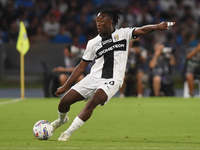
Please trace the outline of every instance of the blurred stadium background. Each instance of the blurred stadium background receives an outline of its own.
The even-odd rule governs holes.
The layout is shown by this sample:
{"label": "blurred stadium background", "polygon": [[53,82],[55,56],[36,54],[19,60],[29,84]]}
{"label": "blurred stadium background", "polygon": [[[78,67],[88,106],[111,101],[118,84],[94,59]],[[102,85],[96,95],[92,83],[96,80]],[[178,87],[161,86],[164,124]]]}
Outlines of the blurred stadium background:
{"label": "blurred stadium background", "polygon": [[[148,50],[148,56],[150,57],[153,53],[153,45],[158,42],[163,43],[168,47],[173,47],[175,50],[175,55],[177,62],[176,66],[173,69],[173,77],[175,81],[175,87],[182,90],[183,82],[181,74],[185,60],[186,50],[190,47],[196,46],[200,37],[200,0],[0,0],[0,89],[1,87],[0,98],[5,94],[5,88],[20,88],[20,53],[15,49],[19,31],[19,22],[23,21],[26,27],[30,44],[30,49],[25,56],[25,88],[37,88],[42,89],[43,71],[41,64],[41,61],[46,61],[51,69],[57,66],[64,66],[63,55],[63,47],[68,43],[84,49],[88,40],[97,35],[97,32],[95,22],[95,16],[102,8],[116,8],[120,7],[125,9],[125,14],[121,16],[121,21],[117,27],[124,27],[128,26],[133,27],[139,27],[148,24],[160,23],[162,21],[172,21],[176,22],[175,26],[171,27],[168,31],[164,32],[160,31],[156,32],[140,37],[142,46]],[[41,90],[39,90],[39,95],[42,95]],[[148,72],[148,65],[145,70]],[[37,91],[29,93],[38,93]]]}

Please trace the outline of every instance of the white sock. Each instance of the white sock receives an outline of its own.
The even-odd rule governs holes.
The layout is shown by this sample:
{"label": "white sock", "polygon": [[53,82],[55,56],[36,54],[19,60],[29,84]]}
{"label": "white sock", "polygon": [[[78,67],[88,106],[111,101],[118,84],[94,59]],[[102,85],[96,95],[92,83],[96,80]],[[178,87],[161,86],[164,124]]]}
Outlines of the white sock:
{"label": "white sock", "polygon": [[84,121],[83,121],[77,116],[74,120],[70,126],[65,132],[65,133],[69,134],[67,135],[69,136],[76,130],[84,124]]}
{"label": "white sock", "polygon": [[58,111],[58,115],[59,115],[60,122],[64,122],[67,114],[67,113],[68,112],[64,113]]}

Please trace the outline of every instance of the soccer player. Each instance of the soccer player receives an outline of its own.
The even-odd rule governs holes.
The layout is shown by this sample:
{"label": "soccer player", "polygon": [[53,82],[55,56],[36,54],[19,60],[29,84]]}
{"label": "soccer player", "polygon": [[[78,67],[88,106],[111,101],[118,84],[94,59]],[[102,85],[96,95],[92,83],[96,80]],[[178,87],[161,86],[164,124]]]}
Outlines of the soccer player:
{"label": "soccer player", "polygon": [[[121,13],[122,13],[120,9],[104,9],[97,15],[96,19],[96,23],[97,29],[99,33],[96,37],[88,41],[85,52],[82,57],[82,59],[76,67],[64,85],[58,88],[55,94],[59,96],[61,94],[66,93],[61,99],[58,108],[58,112],[59,118],[51,123],[54,129],[54,130],[69,120],[67,116],[71,105],[79,101],[88,100],[85,106],[79,114],[73,121],[70,127],[65,131],[61,135],[58,139],[58,141],[67,141],[72,133],[80,127],[90,118],[92,114],[94,109],[99,105],[104,106],[122,86],[125,73],[125,70],[127,61],[129,44],[131,40],[137,38],[137,36],[147,34],[152,32],[156,30],[164,30],[168,29],[167,22],[162,22],[158,24],[152,25],[148,25],[141,27],[125,28],[115,29],[115,27],[118,23],[119,17]],[[70,85],[76,81],[83,73],[89,63],[93,61],[95,58],[95,62],[91,69],[90,73],[78,83],[69,89]]]}

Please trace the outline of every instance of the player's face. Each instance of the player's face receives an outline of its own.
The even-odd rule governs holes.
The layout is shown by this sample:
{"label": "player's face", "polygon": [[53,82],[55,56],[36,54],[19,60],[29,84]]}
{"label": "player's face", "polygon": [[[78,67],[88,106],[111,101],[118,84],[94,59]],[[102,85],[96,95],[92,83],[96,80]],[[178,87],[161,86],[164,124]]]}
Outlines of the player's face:
{"label": "player's face", "polygon": [[103,14],[99,13],[96,19],[96,23],[97,29],[100,35],[106,35],[111,33],[113,29],[112,28],[112,21],[110,17],[106,14]]}

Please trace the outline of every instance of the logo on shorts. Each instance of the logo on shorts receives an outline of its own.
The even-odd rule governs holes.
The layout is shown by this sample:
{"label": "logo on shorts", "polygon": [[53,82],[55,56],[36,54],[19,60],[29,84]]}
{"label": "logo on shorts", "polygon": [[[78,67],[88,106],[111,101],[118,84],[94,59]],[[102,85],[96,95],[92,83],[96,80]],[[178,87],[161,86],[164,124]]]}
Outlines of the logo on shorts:
{"label": "logo on shorts", "polygon": [[109,83],[110,85],[114,85],[115,82],[114,81],[110,81]]}

